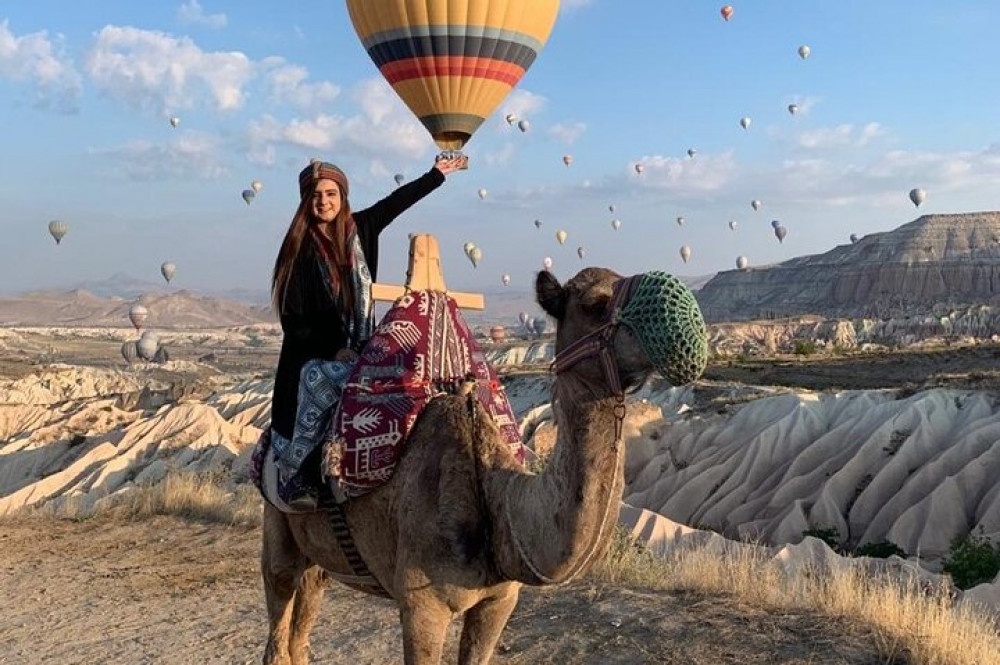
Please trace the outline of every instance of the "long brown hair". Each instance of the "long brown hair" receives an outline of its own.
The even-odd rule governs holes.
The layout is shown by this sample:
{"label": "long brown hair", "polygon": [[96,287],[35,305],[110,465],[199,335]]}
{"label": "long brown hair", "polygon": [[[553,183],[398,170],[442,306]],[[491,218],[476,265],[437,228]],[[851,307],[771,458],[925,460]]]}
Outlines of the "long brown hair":
{"label": "long brown hair", "polygon": [[[311,183],[306,190],[288,228],[277,257],[272,275],[271,297],[273,309],[279,317],[283,314],[292,276],[304,242],[315,242],[305,238],[312,233],[312,227],[317,223],[312,220],[311,206],[316,183]],[[353,304],[353,288],[350,277],[350,263],[347,244],[349,229],[353,222],[349,202],[342,192],[341,208],[331,225],[330,234],[319,231],[317,240],[324,242],[329,251],[316,251],[320,261],[326,253],[332,260],[332,265],[328,265],[328,272],[332,281],[331,292],[340,295],[342,302]]]}

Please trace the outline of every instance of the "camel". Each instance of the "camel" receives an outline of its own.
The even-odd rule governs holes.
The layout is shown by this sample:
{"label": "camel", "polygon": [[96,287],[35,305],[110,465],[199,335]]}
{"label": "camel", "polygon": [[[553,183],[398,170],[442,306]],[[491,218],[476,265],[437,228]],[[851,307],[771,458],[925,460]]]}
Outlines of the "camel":
{"label": "camel", "polygon": [[[623,392],[641,384],[653,369],[637,337],[624,325],[608,339],[617,375],[609,377],[596,351],[560,369],[558,355],[576,341],[603,329],[618,274],[603,268],[586,268],[563,285],[547,270],[536,276],[537,303],[556,320],[557,374],[551,391],[559,437],[543,473],[527,473],[500,439],[498,430],[476,400],[458,395],[439,396],[428,403],[410,433],[407,446],[391,480],[379,489],[344,504],[344,515],[358,551],[383,589],[399,606],[405,665],[436,665],[441,661],[447,628],[454,617],[465,615],[459,646],[459,664],[487,665],[517,601],[520,586],[561,584],[582,573],[606,551],[615,526],[624,483],[621,426],[625,411]],[[349,583],[352,570],[336,539],[328,517],[321,513],[285,514],[265,504],[261,564],[269,623],[264,665],[305,665],[309,656],[309,638],[328,575],[368,592],[373,589]]]}

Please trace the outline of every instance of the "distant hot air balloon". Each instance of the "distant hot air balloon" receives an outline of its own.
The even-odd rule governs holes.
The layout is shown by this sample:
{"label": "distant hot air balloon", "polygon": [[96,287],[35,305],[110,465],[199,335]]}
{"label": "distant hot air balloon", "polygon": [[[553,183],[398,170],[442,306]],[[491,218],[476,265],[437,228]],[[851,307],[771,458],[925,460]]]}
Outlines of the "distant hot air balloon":
{"label": "distant hot air balloon", "polygon": [[552,259],[549,257],[545,257],[543,260],[543,268],[546,270],[551,270],[553,263]]}
{"label": "distant hot air balloon", "polygon": [[799,110],[799,106],[797,104],[793,103],[789,104],[787,108],[789,113],[794,116]]}
{"label": "distant hot air balloon", "polygon": [[538,219],[537,218],[534,222],[534,227],[535,225],[536,229],[540,229],[542,226],[542,221]]}
{"label": "distant hot air balloon", "polygon": [[519,130],[523,133],[526,133],[530,128],[530,122],[526,120],[520,120],[517,125]]}
{"label": "distant hot air balloon", "polygon": [[505,120],[508,125],[514,125],[518,120],[517,116],[513,113],[509,113],[505,115]]}
{"label": "distant hot air balloon", "polygon": [[534,331],[533,330],[534,317],[528,317],[524,322],[524,327],[529,333]]}
{"label": "distant hot air balloon", "polygon": [[503,285],[508,287],[511,281],[511,277],[510,275],[506,273],[502,275],[501,280]]}
{"label": "distant hot air balloon", "polygon": [[612,220],[611,224],[614,230],[617,231],[620,229],[622,224],[620,220],[616,219],[615,219],[613,220]]}
{"label": "distant hot air balloon", "polygon": [[683,216],[679,216],[676,218],[676,222],[678,226],[683,226],[686,220]]}
{"label": "distant hot air balloon", "polygon": [[405,176],[401,173],[398,173],[394,175],[394,182],[395,182],[397,186],[402,184],[405,180]]}
{"label": "distant hot air balloon", "polygon": [[149,315],[148,309],[142,305],[137,303],[132,305],[128,313],[129,318],[136,330],[140,330],[147,319]]}
{"label": "distant hot air balloon", "polygon": [[787,228],[781,225],[774,228],[774,233],[779,241],[779,243],[783,243],[784,238],[787,236]]}
{"label": "distant hot air balloon", "polygon": [[810,56],[811,52],[811,48],[807,45],[803,45],[798,48],[798,54],[801,59],[805,60]]}
{"label": "distant hot air balloon", "polygon": [[535,334],[539,336],[543,335],[546,331],[547,327],[547,319],[543,316],[539,316],[534,319],[532,323],[532,328]]}
{"label": "distant hot air balloon", "polygon": [[752,120],[749,116],[745,116],[740,119],[740,125],[744,130],[748,130],[752,124]]}
{"label": "distant hot air balloon", "polygon": [[173,116],[169,118],[169,124],[170,124],[172,128],[176,128],[179,124],[180,120],[178,116]]}
{"label": "distant hot air balloon", "polygon": [[634,168],[635,172],[640,175],[643,173],[644,169],[644,165],[641,163],[635,163]]}
{"label": "distant hot air balloon", "polygon": [[159,343],[158,336],[150,331],[146,331],[135,344],[139,356],[146,361],[152,361],[159,347]]}
{"label": "distant hot air balloon", "polygon": [[909,193],[909,197],[913,204],[918,207],[923,203],[927,196],[927,194],[925,190],[921,188],[914,188]]}
{"label": "distant hot air balloon", "polygon": [[420,120],[442,150],[461,150],[482,123],[504,100],[536,59],[554,26],[559,7],[559,0],[543,0],[498,6],[482,0],[407,0],[346,0],[351,21],[363,46],[384,77],[407,106]]}
{"label": "distant hot air balloon", "polygon": [[585,248],[581,246],[576,249],[578,250],[577,251],[578,257],[582,260],[585,258],[586,252]]}
{"label": "distant hot air balloon", "polygon": [[467,257],[469,256],[471,252],[477,246],[471,242],[466,242],[463,246],[463,250]]}
{"label": "distant hot air balloon", "polygon": [[749,259],[745,256],[739,256],[736,261],[737,269],[742,270],[746,269],[749,265]]}
{"label": "distant hot air balloon", "polygon": [[720,13],[724,20],[728,22],[731,18],[734,12],[733,6],[729,5],[725,5],[721,8]]}
{"label": "distant hot air balloon", "polygon": [[687,154],[689,158],[693,158],[696,154],[696,150],[692,148],[691,148],[687,150]]}
{"label": "distant hot air balloon", "polygon": [[128,364],[132,364],[138,357],[138,351],[136,347],[136,341],[126,341],[121,348],[121,354]]}
{"label": "distant hot air balloon", "polygon": [[259,193],[263,188],[263,183],[259,180],[254,179],[251,183],[251,188],[255,193]]}
{"label": "distant hot air balloon", "polygon": [[687,263],[691,255],[691,248],[687,245],[683,245],[679,251],[681,257],[684,263]]}
{"label": "distant hot air balloon", "polygon": [[176,267],[174,263],[169,261],[161,263],[161,273],[167,283],[171,283],[170,282],[176,271]]}
{"label": "distant hot air balloon", "polygon": [[857,234],[853,233],[850,236],[850,241],[853,245],[853,243],[857,243],[859,241],[859,237]]}
{"label": "distant hot air balloon", "polygon": [[563,162],[567,167],[572,165],[573,161],[573,159],[572,155],[564,155],[562,159]]}
{"label": "distant hot air balloon", "polygon": [[478,263],[483,259],[483,253],[481,249],[475,246],[469,253],[469,258],[472,263],[474,267],[478,267]]}
{"label": "distant hot air balloon", "polygon": [[735,231],[737,230],[738,226],[738,222],[734,220],[733,220],[728,223],[730,230]]}
{"label": "distant hot air balloon", "polygon": [[488,190],[484,188],[480,188],[478,191],[478,195],[481,200],[485,200],[488,194]]}
{"label": "distant hot air balloon", "polygon": [[613,204],[610,204],[608,207],[609,212],[613,214],[615,212],[616,208],[617,207]]}
{"label": "distant hot air balloon", "polygon": [[771,224],[772,229],[776,229],[781,224],[779,220],[773,220],[772,219]]}
{"label": "distant hot air balloon", "polygon": [[519,320],[522,325],[526,325],[527,322],[530,316],[526,313],[528,312],[520,311],[518,317],[519,315]]}
{"label": "distant hot air balloon", "polygon": [[64,222],[55,220],[49,222],[48,226],[48,230],[50,234],[55,240],[58,246],[60,244],[62,239],[68,231],[68,224]]}
{"label": "distant hot air balloon", "polygon": [[254,190],[250,189],[244,189],[241,195],[243,199],[248,206],[252,203],[255,198],[255,194]]}
{"label": "distant hot air balloon", "polygon": [[754,200],[750,202],[752,207],[755,211],[759,211],[759,210],[762,206],[762,201],[758,200]]}
{"label": "distant hot air balloon", "polygon": [[559,244],[564,244],[569,234],[564,230],[559,230],[556,234],[556,238]]}

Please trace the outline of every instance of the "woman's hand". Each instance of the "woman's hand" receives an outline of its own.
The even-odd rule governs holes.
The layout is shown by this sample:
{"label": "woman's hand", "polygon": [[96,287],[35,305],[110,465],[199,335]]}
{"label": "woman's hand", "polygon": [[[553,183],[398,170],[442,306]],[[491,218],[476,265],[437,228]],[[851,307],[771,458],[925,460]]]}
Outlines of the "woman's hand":
{"label": "woman's hand", "polygon": [[465,156],[459,156],[461,157],[445,158],[436,160],[434,165],[443,175],[447,175],[452,172],[464,169],[467,167],[468,158]]}

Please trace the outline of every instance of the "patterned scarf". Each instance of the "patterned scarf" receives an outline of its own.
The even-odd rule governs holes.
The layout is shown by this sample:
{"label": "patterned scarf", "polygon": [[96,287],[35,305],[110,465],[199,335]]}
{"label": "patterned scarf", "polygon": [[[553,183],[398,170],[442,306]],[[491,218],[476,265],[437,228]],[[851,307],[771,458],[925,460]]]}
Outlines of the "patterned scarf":
{"label": "patterned scarf", "polygon": [[[338,268],[329,240],[321,233],[316,225],[311,226],[314,241],[320,255],[320,268],[323,275],[325,287],[337,306],[347,335],[348,347],[359,353],[372,334],[375,326],[373,303],[371,293],[372,280],[356,230],[353,217],[347,223],[348,268],[335,278],[330,272]],[[342,289],[334,289],[344,273],[348,273],[355,302],[347,303]]]}

